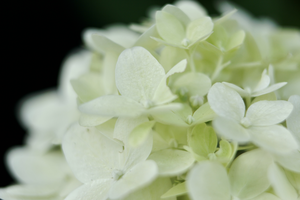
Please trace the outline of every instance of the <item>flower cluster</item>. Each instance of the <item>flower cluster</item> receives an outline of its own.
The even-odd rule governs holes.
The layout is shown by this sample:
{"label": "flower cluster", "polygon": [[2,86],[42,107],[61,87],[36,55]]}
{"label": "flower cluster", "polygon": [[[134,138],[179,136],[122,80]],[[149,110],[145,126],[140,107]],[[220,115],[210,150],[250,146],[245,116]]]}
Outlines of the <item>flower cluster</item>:
{"label": "flower cluster", "polygon": [[155,200],[163,199],[174,200],[300,200],[300,30],[280,28],[270,21],[253,19],[246,13],[235,9],[229,4],[223,3],[218,6],[223,15],[211,19],[203,7],[194,1],[179,1],[172,5],[167,5],[151,14],[143,23],[128,26],[113,25],[104,30],[88,29],[82,34],[86,48],[69,56],[63,66],[58,90],[47,91],[24,100],[20,113],[20,118],[28,133],[25,147],[12,148],[7,155],[8,167],[19,183],[0,189],[0,198],[7,200]]}

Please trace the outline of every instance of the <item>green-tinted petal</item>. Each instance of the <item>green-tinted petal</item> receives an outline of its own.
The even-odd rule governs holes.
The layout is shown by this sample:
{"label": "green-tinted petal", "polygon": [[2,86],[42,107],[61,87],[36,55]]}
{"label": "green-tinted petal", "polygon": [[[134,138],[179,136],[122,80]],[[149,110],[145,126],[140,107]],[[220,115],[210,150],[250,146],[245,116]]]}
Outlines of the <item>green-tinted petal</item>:
{"label": "green-tinted petal", "polygon": [[180,183],[177,185],[168,190],[166,193],[161,196],[161,198],[166,199],[164,198],[179,196],[177,195],[182,195],[187,193],[186,184],[185,182],[181,183]]}
{"label": "green-tinted petal", "polygon": [[213,23],[210,17],[203,17],[190,22],[188,26],[187,25],[186,36],[189,41],[190,41],[190,45],[194,44],[196,42],[204,40],[209,37],[212,32],[214,24]]}
{"label": "green-tinted petal", "polygon": [[185,38],[185,28],[183,24],[173,15],[167,12],[163,11],[157,11],[156,16],[156,24],[157,30],[160,36],[167,42],[172,44],[181,45],[182,40]]}
{"label": "green-tinted petal", "polygon": [[265,152],[261,150],[253,150],[243,154],[238,157],[233,163],[231,167],[229,172],[229,176],[232,188],[232,195],[237,197],[241,199],[249,199],[254,197],[262,193],[268,188],[270,184],[268,179],[267,172],[269,167],[272,162],[272,157]]}
{"label": "green-tinted petal", "polygon": [[206,157],[211,153],[214,153],[216,150],[217,145],[218,141],[216,134],[213,129],[212,127],[206,126],[205,122],[194,127],[190,134],[188,136],[188,141],[189,145],[196,154]]}
{"label": "green-tinted petal", "polygon": [[151,132],[153,125],[154,127],[155,121],[149,121],[141,124],[134,128],[132,132],[130,133],[129,138],[129,143],[134,147],[141,145],[145,141],[148,136],[148,134]]}

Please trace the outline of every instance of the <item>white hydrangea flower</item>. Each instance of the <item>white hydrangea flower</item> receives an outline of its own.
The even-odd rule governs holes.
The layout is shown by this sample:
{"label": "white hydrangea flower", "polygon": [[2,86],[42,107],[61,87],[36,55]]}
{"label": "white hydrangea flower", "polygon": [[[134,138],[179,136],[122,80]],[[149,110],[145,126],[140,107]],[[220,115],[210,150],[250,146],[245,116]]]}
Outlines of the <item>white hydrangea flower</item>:
{"label": "white hydrangea flower", "polygon": [[234,200],[250,200],[271,199],[277,199],[272,195],[265,192],[270,185],[267,174],[268,169],[272,161],[272,157],[263,151],[261,150],[254,150],[239,156],[233,163],[228,174],[225,168],[217,162],[209,161],[204,161],[197,164],[189,173],[187,179],[187,187],[190,195],[193,200]]}
{"label": "white hydrangea flower", "polygon": [[128,142],[128,137],[133,128],[147,120],[144,118],[127,120],[125,119],[119,119],[116,124],[114,132],[114,137],[120,141],[124,142],[124,146],[113,139],[105,136],[95,128],[89,128],[81,127],[77,124],[74,124],[65,135],[62,147],[68,163],[76,176],[83,184],[82,186],[72,192],[65,200],[78,199],[108,199],[106,198],[115,199],[122,198],[137,190],[150,184],[156,178],[158,171],[157,166],[154,161],[146,160],[151,151],[152,145],[152,137],[149,136],[145,143],[137,148],[131,148]]}
{"label": "white hydrangea flower", "polygon": [[115,71],[116,77],[116,85],[121,95],[108,95],[102,96],[79,106],[79,110],[84,113],[101,116],[114,117],[116,116],[121,117],[129,116],[134,117],[139,116],[144,114],[159,113],[169,109],[180,108],[180,104],[176,103],[167,104],[177,98],[177,96],[173,95],[166,83],[166,79],[174,73],[183,72],[186,66],[186,59],[175,65],[166,75],[163,68],[153,56],[145,49],[141,47],[135,47],[123,51],[118,60]]}
{"label": "white hydrangea flower", "polygon": [[260,101],[253,104],[248,108],[247,113],[245,110],[245,105],[243,100],[237,92],[221,83],[217,83],[213,85],[208,94],[208,100],[211,107],[218,116],[213,122],[213,127],[215,128],[216,132],[227,138],[243,143],[252,142],[257,145],[272,152],[285,153],[298,149],[298,145],[291,133],[284,127],[276,124],[280,123],[286,119],[292,111],[293,105],[286,101]]}

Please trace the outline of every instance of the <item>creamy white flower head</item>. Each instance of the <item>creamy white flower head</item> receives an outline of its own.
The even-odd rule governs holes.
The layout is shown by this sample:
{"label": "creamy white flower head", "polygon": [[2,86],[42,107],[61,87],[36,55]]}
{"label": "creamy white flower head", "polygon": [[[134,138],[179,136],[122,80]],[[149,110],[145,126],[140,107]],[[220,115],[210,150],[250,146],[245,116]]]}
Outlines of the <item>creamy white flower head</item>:
{"label": "creamy white flower head", "polygon": [[146,160],[151,151],[152,145],[152,138],[150,134],[145,143],[137,148],[131,148],[128,142],[129,135],[133,128],[148,120],[144,118],[129,120],[123,119],[118,119],[114,132],[114,138],[124,143],[124,146],[115,140],[105,136],[95,128],[87,128],[81,127],[77,124],[74,124],[65,135],[63,145],[63,150],[67,161],[73,171],[75,176],[84,184],[73,192],[65,199],[69,200],[74,199],[83,199],[87,200],[91,199],[115,199],[122,198],[139,189],[151,183],[156,178],[158,171],[157,166],[154,161]]}
{"label": "creamy white flower head", "polygon": [[159,34],[162,39],[154,37],[151,37],[155,40],[161,43],[185,49],[187,49],[197,42],[203,41],[209,37],[212,33],[213,27],[214,25],[210,17],[205,16],[198,18],[194,19],[190,19],[188,15],[187,15],[179,8],[175,6],[171,5],[167,5],[160,11],[156,11],[156,27]]}
{"label": "creamy white flower head", "polygon": [[244,102],[240,95],[234,90],[221,83],[217,83],[213,85],[208,94],[208,100],[211,107],[218,116],[213,122],[213,127],[215,128],[216,132],[227,138],[243,143],[252,142],[260,147],[272,152],[285,153],[298,149],[298,145],[292,134],[284,127],[276,124],[280,123],[286,119],[292,111],[293,105],[286,101],[259,101],[251,105],[246,112]]}
{"label": "creamy white flower head", "polygon": [[25,98],[21,104],[20,111],[20,120],[25,128],[29,130],[29,135],[27,139],[27,143],[34,148],[45,150],[49,149],[54,143],[60,143],[62,136],[69,126],[71,124],[79,118],[79,114],[76,103],[76,94],[71,87],[70,80],[78,77],[88,70],[91,58],[91,53],[86,51],[79,51],[69,56],[64,62],[59,80],[59,86],[58,91],[52,90],[42,92]]}
{"label": "creamy white flower head", "polygon": [[272,195],[265,192],[270,185],[267,174],[268,168],[272,162],[272,158],[268,154],[261,150],[254,150],[249,152],[248,152],[241,155],[235,160],[229,170],[228,175],[225,168],[217,162],[209,161],[204,161],[197,164],[190,172],[187,177],[187,187],[189,194],[193,200],[259,200],[265,199],[276,200],[276,198]]}
{"label": "creamy white flower head", "polygon": [[124,116],[133,117],[151,113],[159,113],[169,109],[180,108],[180,103],[169,103],[178,97],[172,94],[169,88],[166,84],[166,79],[170,76],[175,73],[183,72],[186,67],[186,60],[181,61],[176,65],[166,74],[163,67],[159,63],[147,50],[141,47],[135,47],[123,51],[119,57],[116,67],[115,72],[116,85],[121,95],[105,95],[83,104],[79,106],[79,110],[83,113],[102,116],[113,117],[117,116],[120,117]]}

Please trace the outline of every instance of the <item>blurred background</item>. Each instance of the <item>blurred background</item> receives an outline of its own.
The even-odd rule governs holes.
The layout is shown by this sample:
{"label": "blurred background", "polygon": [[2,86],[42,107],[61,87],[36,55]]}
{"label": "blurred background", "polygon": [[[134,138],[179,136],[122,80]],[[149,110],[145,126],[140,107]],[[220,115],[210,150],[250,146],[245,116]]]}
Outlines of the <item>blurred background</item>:
{"label": "blurred background", "polygon": [[[0,188],[13,183],[13,181],[6,169],[4,159],[5,153],[11,146],[22,146],[25,132],[19,124],[16,117],[17,113],[16,106],[20,99],[28,94],[38,91],[57,86],[57,80],[60,67],[63,60],[68,53],[73,49],[82,46],[81,35],[82,31],[88,27],[92,27],[103,28],[107,25],[114,23],[125,23],[123,24],[137,23],[147,16],[148,9],[152,6],[161,6],[174,1],[164,0],[50,0],[32,0],[24,1],[19,0],[15,1],[9,1],[2,7],[6,12],[2,12],[2,21],[4,25],[1,32],[4,43],[2,58],[2,76],[1,80],[3,117],[0,150],[0,170],[1,174],[0,183]],[[235,3],[251,13],[256,17],[268,17],[272,19],[281,26],[288,27],[296,27],[300,28],[300,0],[232,0],[231,2]],[[218,1],[208,0],[198,1],[207,9],[210,15],[218,15],[215,5]]]}

